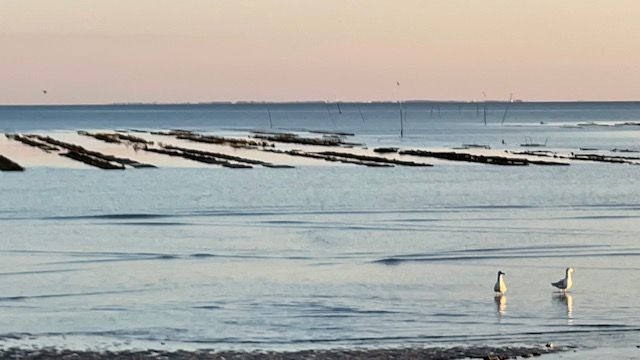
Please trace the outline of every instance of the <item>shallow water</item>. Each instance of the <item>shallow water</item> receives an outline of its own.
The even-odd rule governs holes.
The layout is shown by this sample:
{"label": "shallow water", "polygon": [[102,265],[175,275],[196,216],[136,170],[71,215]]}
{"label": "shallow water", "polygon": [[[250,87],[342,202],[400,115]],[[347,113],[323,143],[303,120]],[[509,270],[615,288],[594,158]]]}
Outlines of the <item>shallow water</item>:
{"label": "shallow water", "polygon": [[[71,346],[275,349],[351,346],[388,346],[462,344],[555,343],[626,348],[640,341],[640,288],[636,284],[640,274],[640,186],[640,166],[586,163],[563,167],[509,167],[439,164],[429,168],[374,168],[343,166],[299,166],[294,169],[255,168],[247,171],[213,168],[165,168],[113,172],[84,169],[33,167],[21,174],[0,173],[0,343],[52,344]],[[366,123],[348,105],[342,106],[350,121],[315,105],[280,106],[273,111],[287,128],[348,129],[369,146],[454,146],[470,142],[498,144],[502,138],[514,143],[527,135],[561,149],[595,145],[606,149],[637,146],[638,126],[571,128],[548,125],[594,121],[639,121],[640,104],[575,104],[565,109],[556,104],[519,110],[512,107],[504,127],[498,126],[503,112],[491,111],[493,124],[487,127],[477,121],[474,107],[456,119],[457,108],[451,105],[448,115],[431,116],[429,108],[409,110],[406,139],[397,138],[392,105],[368,105]],[[89,128],[196,128],[211,131],[258,127],[258,109],[226,105],[201,107],[6,108],[0,108],[0,129],[6,131],[66,130]],[[563,298],[548,284],[562,277],[565,266],[575,266],[575,288]],[[507,273],[507,297],[495,299],[492,290],[498,268]],[[424,116],[424,123],[412,127],[412,117]]]}

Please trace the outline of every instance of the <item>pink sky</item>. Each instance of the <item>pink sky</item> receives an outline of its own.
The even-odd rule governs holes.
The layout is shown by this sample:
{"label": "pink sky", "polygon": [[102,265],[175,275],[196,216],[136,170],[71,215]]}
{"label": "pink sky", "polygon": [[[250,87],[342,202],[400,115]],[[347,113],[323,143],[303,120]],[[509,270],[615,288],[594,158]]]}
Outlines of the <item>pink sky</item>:
{"label": "pink sky", "polygon": [[281,0],[277,1],[175,0],[3,0],[0,15],[0,104],[233,101],[238,100],[329,100],[442,99],[479,100],[483,91],[492,99],[507,99],[512,91],[517,98],[529,100],[640,100],[640,3],[636,0],[593,1],[585,0],[408,0],[404,1],[362,0]]}

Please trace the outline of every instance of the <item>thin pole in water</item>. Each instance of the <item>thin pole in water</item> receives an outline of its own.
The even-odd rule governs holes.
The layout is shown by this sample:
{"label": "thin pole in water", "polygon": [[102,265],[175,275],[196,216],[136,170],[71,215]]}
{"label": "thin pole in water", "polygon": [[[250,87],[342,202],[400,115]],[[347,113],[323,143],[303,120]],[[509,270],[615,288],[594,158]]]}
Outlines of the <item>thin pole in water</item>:
{"label": "thin pole in water", "polygon": [[487,110],[486,101],[483,107],[483,118],[484,124],[486,127],[487,123]]}
{"label": "thin pole in water", "polygon": [[329,118],[332,123],[334,127],[338,127],[337,126],[336,120],[334,115],[331,111],[330,107],[329,106],[329,102],[325,101],[325,108],[329,116]]}
{"label": "thin pole in water", "polygon": [[[404,135],[403,113],[402,103],[400,99],[400,95],[398,93],[398,102],[400,114],[400,137],[402,138]],[[397,83],[397,88],[399,89],[400,84],[398,80]]]}
{"label": "thin pole in water", "polygon": [[399,100],[398,105],[399,103],[400,113],[400,137],[403,137],[404,133],[403,120],[403,112],[401,103]]}
{"label": "thin pole in water", "polygon": [[484,124],[486,127],[487,123],[487,101],[485,92],[484,91],[482,92],[484,100],[483,103],[483,118]]}
{"label": "thin pole in water", "polygon": [[270,107],[267,105],[268,116],[269,120],[269,126],[271,130],[273,128],[271,112],[270,111]]}
{"label": "thin pole in water", "polygon": [[363,113],[361,107],[359,110],[360,116],[362,120],[362,123],[365,124],[365,117]]}
{"label": "thin pole in water", "polygon": [[509,101],[506,106],[505,109],[502,119],[501,123],[501,127],[503,125],[506,119],[508,113],[509,107],[512,101],[513,97],[513,93],[510,93],[510,96]]}

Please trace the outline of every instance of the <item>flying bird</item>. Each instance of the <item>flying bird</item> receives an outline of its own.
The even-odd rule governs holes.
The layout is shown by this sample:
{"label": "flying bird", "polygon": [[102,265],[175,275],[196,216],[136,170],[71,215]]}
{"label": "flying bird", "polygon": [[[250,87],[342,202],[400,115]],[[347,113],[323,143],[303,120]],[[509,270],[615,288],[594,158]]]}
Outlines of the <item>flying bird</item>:
{"label": "flying bird", "polygon": [[43,94],[47,94],[49,92],[45,89],[43,89],[42,92]]}
{"label": "flying bird", "polygon": [[497,293],[503,294],[507,291],[507,287],[504,281],[504,277],[505,273],[501,271],[498,271],[497,276],[497,280],[494,286],[494,291]]}
{"label": "flying bird", "polygon": [[564,279],[558,281],[553,283],[550,284],[564,292],[572,287],[573,283],[572,279],[572,275],[575,270],[573,268],[569,267],[565,269],[565,275]]}

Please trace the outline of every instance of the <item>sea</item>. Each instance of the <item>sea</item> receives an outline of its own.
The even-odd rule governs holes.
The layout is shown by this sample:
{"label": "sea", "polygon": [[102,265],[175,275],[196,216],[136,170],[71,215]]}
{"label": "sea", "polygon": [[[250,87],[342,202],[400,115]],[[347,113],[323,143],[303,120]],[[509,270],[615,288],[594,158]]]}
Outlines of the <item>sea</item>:
{"label": "sea", "polygon": [[[432,167],[297,166],[293,169],[197,167],[164,167],[121,171],[35,166],[21,173],[0,173],[0,346],[53,346],[76,349],[180,349],[293,350],[323,348],[361,348],[536,344],[627,350],[640,344],[640,169],[639,165],[586,162],[569,166],[510,166],[441,162]],[[381,103],[231,103],[163,105],[0,106],[0,132],[61,134],[86,129],[184,129],[213,134],[237,134],[250,130],[347,132],[367,147],[430,148],[474,144],[515,148],[534,143],[549,149],[577,152],[602,151],[640,157],[640,102],[481,103],[431,102]],[[562,278],[567,267],[575,268],[573,289],[563,295],[549,284]],[[508,291],[504,296],[494,296],[493,288],[498,270],[505,272]]]}

